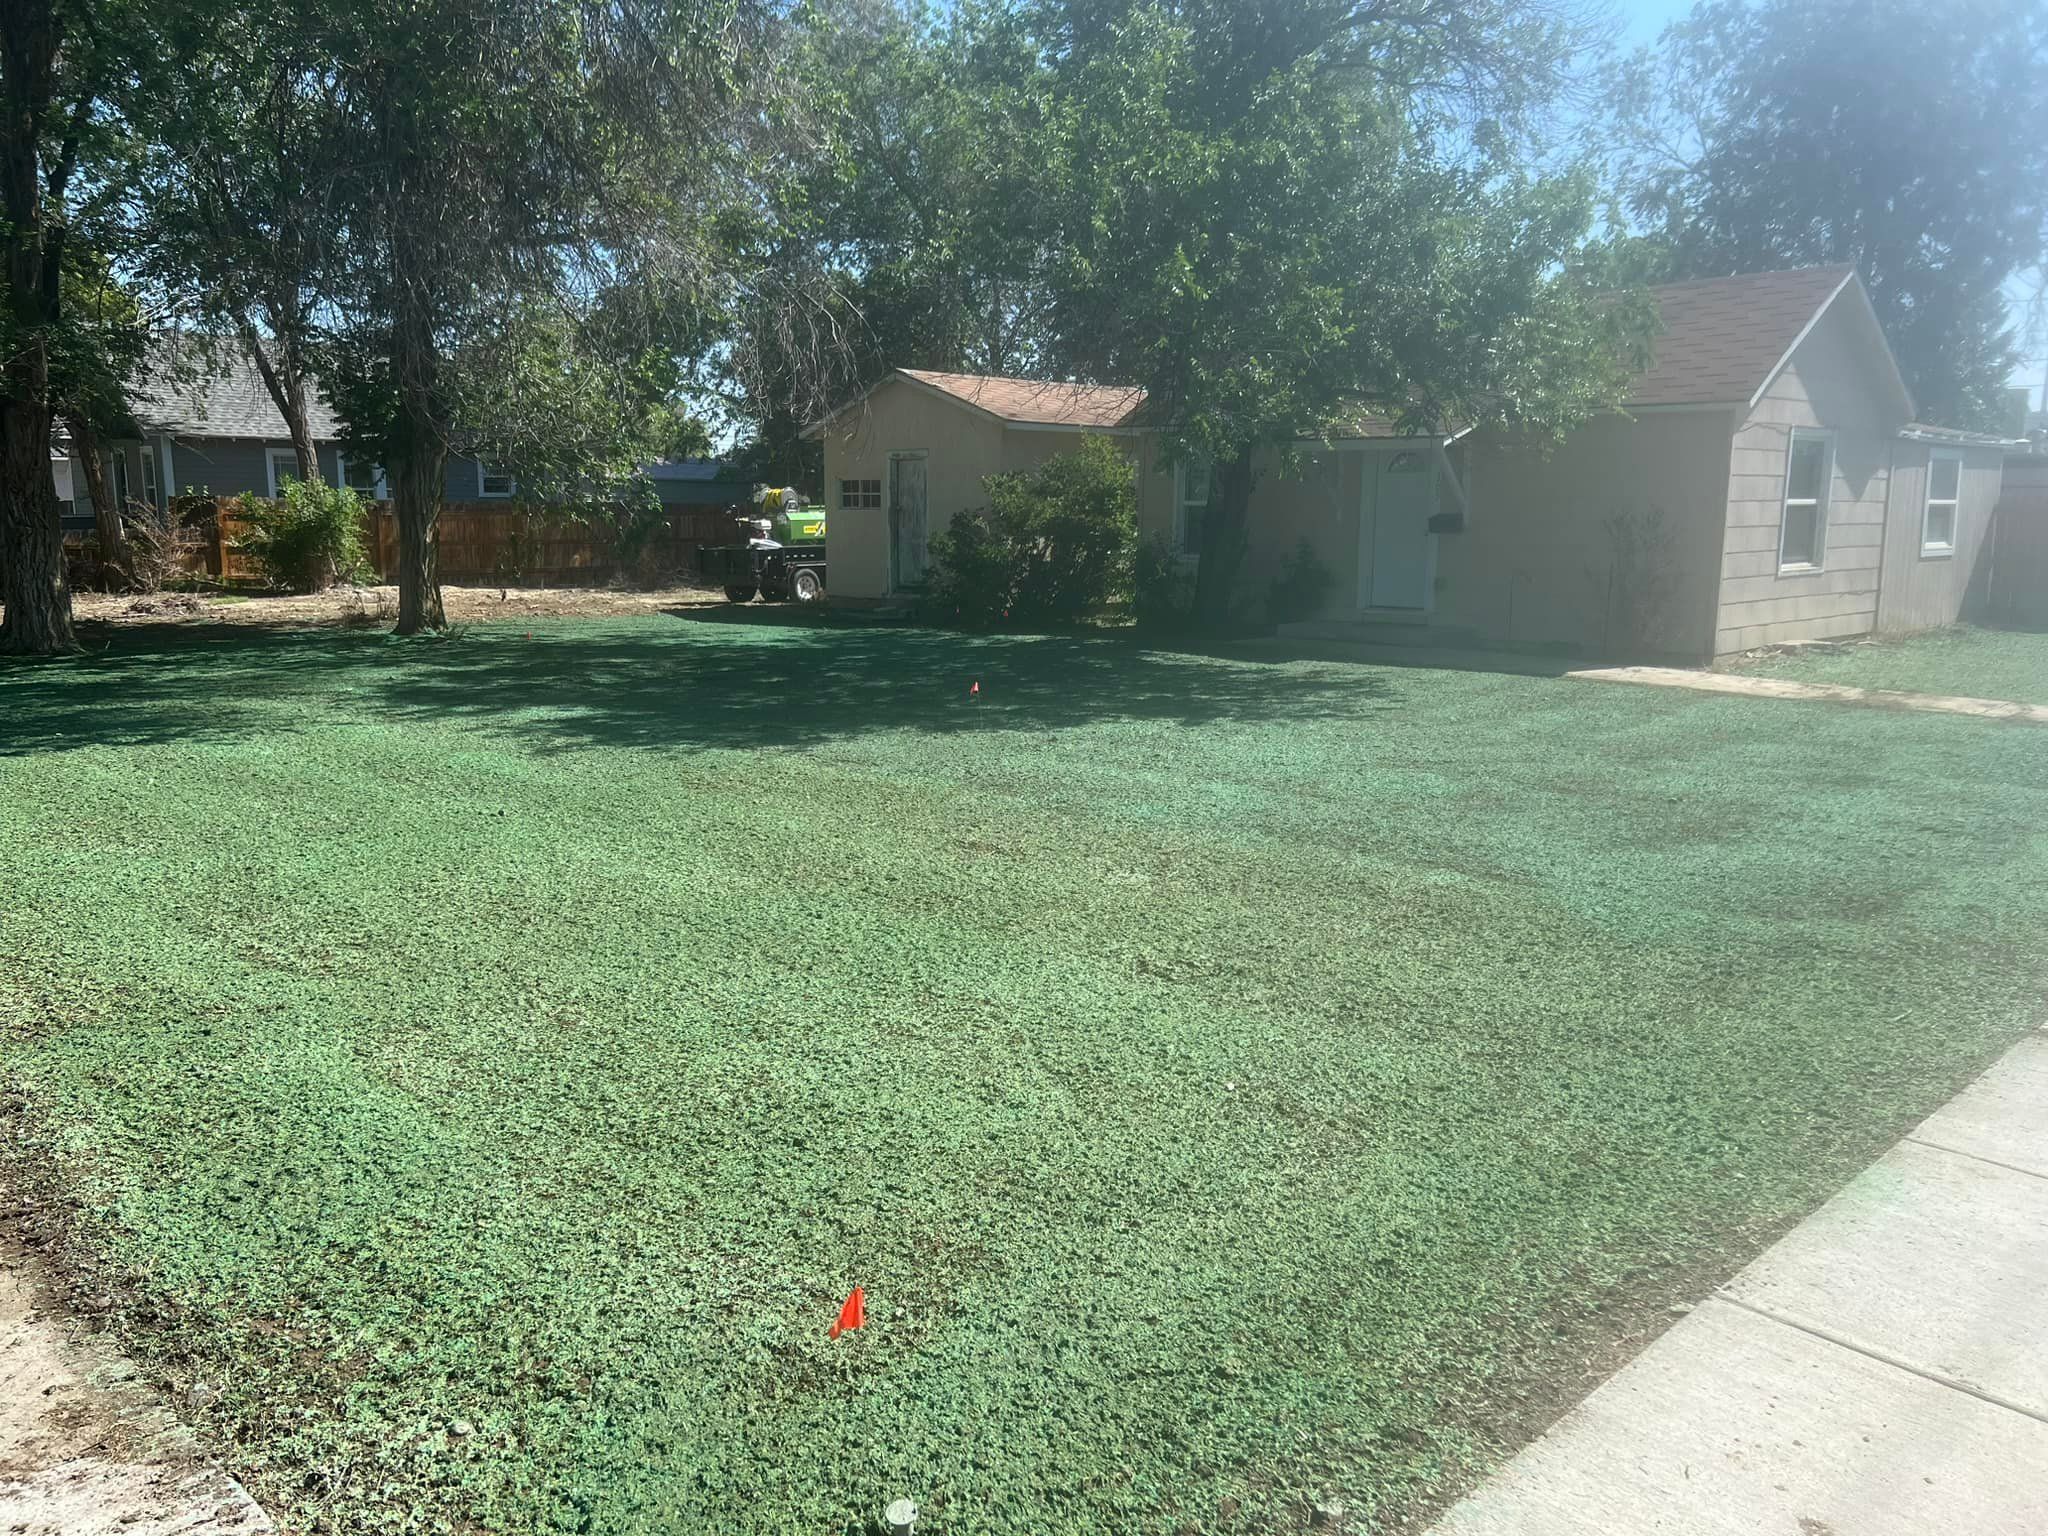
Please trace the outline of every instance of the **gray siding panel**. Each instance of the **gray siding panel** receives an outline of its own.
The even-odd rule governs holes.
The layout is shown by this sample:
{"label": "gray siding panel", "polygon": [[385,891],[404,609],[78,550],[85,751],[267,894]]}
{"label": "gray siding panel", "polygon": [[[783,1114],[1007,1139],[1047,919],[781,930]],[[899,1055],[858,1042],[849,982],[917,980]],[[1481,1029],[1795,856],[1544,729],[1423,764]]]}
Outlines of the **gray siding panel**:
{"label": "gray siding panel", "polygon": [[[180,438],[173,443],[173,469],[179,492],[223,496],[250,494],[264,496],[270,493],[266,452],[271,445],[257,440],[233,439],[208,439],[192,440]],[[288,440],[273,445],[289,451]]]}
{"label": "gray siding panel", "polygon": [[[1892,435],[1900,424],[1886,419],[1861,318],[1846,304],[1830,311],[1799,347],[1786,368],[1734,434],[1730,452],[1729,501],[1714,649],[1724,655],[1757,646],[1867,633],[1876,627],[1890,478]],[[1834,445],[1823,567],[1819,572],[1777,572],[1783,489],[1792,433],[1800,427],[1830,431]]]}
{"label": "gray siding panel", "polygon": [[2003,456],[2001,449],[1961,448],[1962,467],[1954,554],[1928,555],[1922,550],[1928,464],[1935,448],[1925,443],[1902,441],[1896,445],[1883,568],[1883,592],[1875,627],[1885,633],[1904,633],[1955,624],[1983,591],[1988,574],[1989,533],[2002,482]]}

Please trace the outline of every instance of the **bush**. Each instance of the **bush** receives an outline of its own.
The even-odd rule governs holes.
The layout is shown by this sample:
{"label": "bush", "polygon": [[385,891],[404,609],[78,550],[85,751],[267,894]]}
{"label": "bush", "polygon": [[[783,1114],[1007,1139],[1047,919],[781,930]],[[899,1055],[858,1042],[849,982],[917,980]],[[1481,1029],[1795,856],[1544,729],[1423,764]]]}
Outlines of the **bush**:
{"label": "bush", "polygon": [[1148,539],[1137,551],[1134,590],[1134,616],[1141,629],[1164,635],[1184,634],[1192,629],[1194,606],[1194,567],[1176,555],[1162,539]]}
{"label": "bush", "polygon": [[1268,595],[1267,619],[1274,624],[1293,622],[1311,617],[1321,609],[1334,584],[1334,576],[1305,538],[1297,543],[1271,584]]}
{"label": "bush", "polygon": [[196,537],[188,522],[189,506],[183,506],[173,497],[162,509],[144,502],[133,502],[126,508],[123,522],[126,545],[123,560],[133,590],[150,595],[184,580],[189,574],[186,556]]}
{"label": "bush", "polygon": [[368,562],[363,540],[364,507],[357,493],[349,487],[287,480],[279,497],[269,501],[246,495],[237,502],[237,515],[247,528],[236,548],[256,561],[269,581],[294,592],[316,592],[342,581],[353,581],[365,572]]}
{"label": "bush", "polygon": [[959,516],[933,542],[930,604],[935,618],[979,627],[1008,618],[1022,624],[1068,625],[1131,599],[1136,537],[1135,472],[1132,464],[1112,439],[1086,436],[1077,450],[1054,457],[1030,471],[987,477],[988,508]]}

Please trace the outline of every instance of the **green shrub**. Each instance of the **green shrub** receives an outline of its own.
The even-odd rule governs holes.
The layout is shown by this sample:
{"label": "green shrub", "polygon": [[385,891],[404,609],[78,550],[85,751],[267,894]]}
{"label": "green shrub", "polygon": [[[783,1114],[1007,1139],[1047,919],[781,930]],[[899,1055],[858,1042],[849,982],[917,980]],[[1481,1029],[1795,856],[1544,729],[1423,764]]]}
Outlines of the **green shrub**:
{"label": "green shrub", "polygon": [[987,477],[988,508],[959,516],[933,541],[929,607],[938,620],[980,627],[1006,619],[1025,625],[1068,625],[1131,599],[1136,539],[1135,473],[1132,463],[1112,439],[1086,436],[1077,449],[1050,459],[1030,471]]}
{"label": "green shrub", "polygon": [[1193,627],[1194,597],[1194,564],[1177,556],[1163,540],[1155,538],[1146,540],[1136,554],[1133,613],[1140,629],[1167,635],[1186,633]]}
{"label": "green shrub", "polygon": [[356,492],[349,487],[285,480],[280,496],[271,501],[244,495],[237,504],[237,515],[247,528],[236,547],[256,561],[270,582],[296,592],[316,592],[341,581],[353,581],[365,571],[368,562],[363,540],[364,507]]}
{"label": "green shrub", "polygon": [[1305,538],[1298,542],[1271,583],[1268,594],[1267,617],[1272,624],[1287,623],[1311,617],[1321,609],[1336,579]]}

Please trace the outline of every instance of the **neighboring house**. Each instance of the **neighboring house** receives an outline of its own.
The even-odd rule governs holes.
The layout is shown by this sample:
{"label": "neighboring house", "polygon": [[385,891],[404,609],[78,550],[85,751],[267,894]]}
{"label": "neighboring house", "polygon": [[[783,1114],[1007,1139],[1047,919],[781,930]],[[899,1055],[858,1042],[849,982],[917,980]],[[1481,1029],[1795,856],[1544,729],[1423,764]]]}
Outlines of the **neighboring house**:
{"label": "neighboring house", "polygon": [[645,472],[663,506],[675,510],[730,508],[742,508],[752,504],[753,482],[732,476],[718,460],[682,460],[648,465]]}
{"label": "neighboring house", "polygon": [[[1261,592],[1291,552],[1306,543],[1335,577],[1319,631],[1537,649],[1700,659],[1764,645],[1953,623],[1982,582],[1987,529],[1999,492],[2003,440],[1922,426],[1862,284],[1847,267],[1718,278],[1651,290],[1664,329],[1621,411],[1593,420],[1559,443],[1521,442],[1494,430],[1413,437],[1370,417],[1343,425],[1263,472],[1252,499],[1247,591]],[[1139,424],[1140,391],[898,371],[823,424],[834,599],[880,598],[912,588],[924,575],[926,540],[960,511],[985,504],[984,475],[1033,463],[1093,430],[1129,437],[1138,462],[1140,532],[1191,559],[1198,551],[1211,478],[1202,464],[1171,464]]]}
{"label": "neighboring house", "polygon": [[[164,494],[275,495],[282,480],[296,475],[296,458],[285,423],[253,363],[234,348],[190,352],[177,367],[168,348],[159,348],[132,392],[133,434],[106,440],[108,484],[117,501],[161,505]],[[321,473],[331,484],[344,482],[377,499],[389,495],[380,467],[343,452],[341,423],[316,390],[308,400],[309,424]],[[444,495],[451,504],[511,499],[516,493],[515,480],[467,456],[451,455],[445,470]],[[53,474],[67,529],[90,529],[94,520],[83,475],[72,475],[68,458],[53,456]]]}

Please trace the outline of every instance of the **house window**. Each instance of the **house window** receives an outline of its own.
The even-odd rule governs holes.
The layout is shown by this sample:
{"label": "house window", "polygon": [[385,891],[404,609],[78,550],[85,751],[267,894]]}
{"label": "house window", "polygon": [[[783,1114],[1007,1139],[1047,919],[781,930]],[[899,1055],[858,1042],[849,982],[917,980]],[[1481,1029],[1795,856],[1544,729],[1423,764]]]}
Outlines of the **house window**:
{"label": "house window", "polygon": [[273,499],[279,496],[286,481],[295,481],[299,478],[297,453],[293,448],[270,447],[267,452],[269,495]]}
{"label": "house window", "polygon": [[1927,495],[1923,521],[1922,555],[1951,556],[1954,552],[1957,532],[1962,463],[1961,454],[1936,452],[1930,458]]}
{"label": "house window", "polygon": [[480,499],[499,499],[510,498],[517,492],[516,478],[508,472],[488,467],[478,461],[478,494]]}
{"label": "house window", "polygon": [[161,507],[161,500],[159,494],[158,469],[154,447],[145,441],[140,454],[141,476],[144,500],[153,507]]}
{"label": "house window", "polygon": [[384,499],[387,493],[381,468],[363,457],[350,458],[346,456],[338,456],[338,467],[341,483],[368,499]]}
{"label": "house window", "polygon": [[882,506],[882,483],[880,479],[842,479],[839,483],[840,490],[839,503],[842,509],[853,510],[879,510]]}
{"label": "house window", "polygon": [[129,499],[128,460],[126,452],[118,450],[108,456],[108,482],[114,505],[118,508],[125,507]]}
{"label": "house window", "polygon": [[1782,510],[1780,571],[1819,571],[1824,565],[1829,486],[1832,472],[1832,442],[1826,434],[1794,430],[1790,444]]}
{"label": "house window", "polygon": [[1178,554],[1196,556],[1200,553],[1203,524],[1210,505],[1214,478],[1213,461],[1205,455],[1191,455],[1177,470],[1175,507],[1172,534],[1173,549]]}

